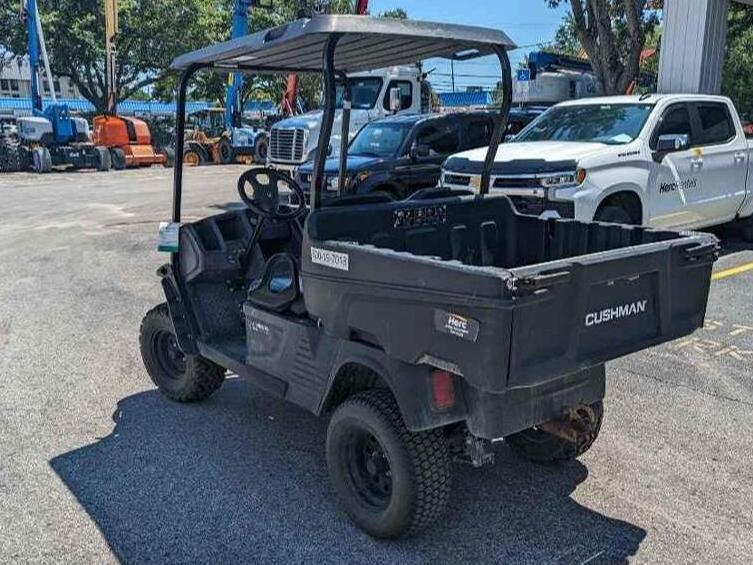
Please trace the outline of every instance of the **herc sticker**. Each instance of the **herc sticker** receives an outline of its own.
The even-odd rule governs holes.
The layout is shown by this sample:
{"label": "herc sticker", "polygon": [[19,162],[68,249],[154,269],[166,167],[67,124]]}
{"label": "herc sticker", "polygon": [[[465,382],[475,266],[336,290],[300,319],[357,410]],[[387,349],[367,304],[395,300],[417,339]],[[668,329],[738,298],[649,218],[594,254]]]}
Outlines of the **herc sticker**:
{"label": "herc sticker", "polygon": [[435,310],[434,319],[435,329],[440,332],[444,333],[472,342],[476,342],[479,334],[480,326],[479,322],[473,319],[464,317],[456,314],[441,310]]}
{"label": "herc sticker", "polygon": [[311,247],[311,257],[312,263],[343,271],[349,271],[349,256],[345,253],[336,252],[318,248]]}

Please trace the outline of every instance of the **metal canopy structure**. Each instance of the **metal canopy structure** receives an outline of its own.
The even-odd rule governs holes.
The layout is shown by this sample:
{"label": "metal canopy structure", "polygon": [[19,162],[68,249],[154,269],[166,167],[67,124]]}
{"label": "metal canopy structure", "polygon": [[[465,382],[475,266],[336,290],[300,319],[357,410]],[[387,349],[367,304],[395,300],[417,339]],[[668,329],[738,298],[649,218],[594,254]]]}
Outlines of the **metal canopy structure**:
{"label": "metal canopy structure", "polygon": [[[180,56],[173,61],[172,68],[182,72],[179,86],[176,125],[175,165],[173,207],[173,222],[179,223],[181,215],[183,156],[185,137],[185,112],[188,84],[193,74],[203,69],[260,73],[321,73],[324,80],[324,110],[313,170],[311,205],[312,210],[320,206],[325,161],[327,157],[336,108],[336,77],[344,78],[346,74],[412,63],[431,58],[442,58],[462,61],[489,55],[496,56],[501,66],[502,102],[485,160],[480,189],[480,195],[488,194],[490,174],[497,148],[503,137],[512,101],[511,67],[507,51],[517,47],[504,32],[492,29],[460,25],[351,15],[318,15],[211,46]],[[344,80],[341,140],[347,140],[350,117],[350,88]],[[343,185],[347,147],[342,146],[339,185]]]}
{"label": "metal canopy structure", "polygon": [[320,73],[324,71],[323,54],[331,35],[340,35],[333,65],[339,72],[350,73],[410,63],[433,57],[462,60],[495,54],[495,47],[509,50],[517,47],[503,31],[470,26],[350,15],[321,15],[308,19],[302,19],[277,27],[211,46],[180,56],[173,61],[172,69],[184,70],[194,66],[212,67],[224,69],[280,72],[290,71]]}

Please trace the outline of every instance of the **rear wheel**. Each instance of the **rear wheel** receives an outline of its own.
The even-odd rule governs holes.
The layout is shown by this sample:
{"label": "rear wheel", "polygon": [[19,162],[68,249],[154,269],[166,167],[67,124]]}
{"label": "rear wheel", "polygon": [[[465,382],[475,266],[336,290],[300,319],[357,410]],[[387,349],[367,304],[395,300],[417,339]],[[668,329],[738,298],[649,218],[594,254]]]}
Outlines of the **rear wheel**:
{"label": "rear wheel", "polygon": [[10,135],[3,135],[0,139],[0,172],[16,172],[22,170],[22,162],[20,145],[17,139]]}
{"label": "rear wheel", "polygon": [[537,427],[527,429],[505,438],[506,442],[515,453],[527,459],[537,463],[556,463],[572,460],[584,454],[593,445],[599,434],[603,417],[603,405],[601,401],[590,405],[581,407],[572,411],[568,418],[556,423],[568,435],[576,441],[571,441],[543,430]]}
{"label": "rear wheel", "polygon": [[167,305],[163,303],[150,310],[143,319],[140,332],[140,346],[143,362],[152,380],[162,393],[175,401],[186,402],[202,400],[208,397],[221,386],[225,377],[225,369],[197,355],[186,355],[179,349]]}
{"label": "rear wheel", "polygon": [[122,170],[126,168],[126,159],[125,152],[119,147],[115,147],[110,150],[110,155],[112,166],[115,170]]}
{"label": "rear wheel", "polygon": [[164,166],[166,168],[173,168],[175,161],[175,152],[173,148],[169,147],[164,147],[159,154],[164,155],[165,159]]}
{"label": "rear wheel", "polygon": [[753,216],[740,221],[739,225],[740,229],[740,234],[746,242],[753,242]]}
{"label": "rear wheel", "polygon": [[95,146],[96,158],[96,170],[105,172],[110,170],[112,165],[110,154],[110,151],[105,147],[99,146]]}
{"label": "rear wheel", "polygon": [[218,147],[219,160],[221,164],[231,164],[235,162],[235,152],[231,142],[228,138],[224,137],[220,140]]}
{"label": "rear wheel", "polygon": [[326,452],[328,469],[341,506],[355,524],[370,535],[379,538],[396,538],[412,534],[434,522],[441,514],[446,504],[450,489],[449,453],[441,429],[412,433],[406,428],[392,394],[387,389],[373,389],[353,396],[338,407],[331,419],[327,434]]}
{"label": "rear wheel", "polygon": [[35,172],[42,174],[52,172],[52,159],[48,148],[40,146],[39,147],[35,147],[32,153],[32,165]]}

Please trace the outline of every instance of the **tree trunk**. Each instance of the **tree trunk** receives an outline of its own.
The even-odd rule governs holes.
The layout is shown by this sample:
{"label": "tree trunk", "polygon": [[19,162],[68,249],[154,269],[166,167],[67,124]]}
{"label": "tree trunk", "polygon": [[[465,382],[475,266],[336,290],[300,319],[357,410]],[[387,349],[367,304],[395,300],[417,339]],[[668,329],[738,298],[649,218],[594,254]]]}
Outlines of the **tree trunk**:
{"label": "tree trunk", "polygon": [[[642,16],[646,5],[646,0],[570,0],[577,36],[589,58],[595,75],[604,95],[615,95],[624,94],[631,83],[637,77],[639,70],[640,54],[645,41]],[[628,38],[627,53],[621,51],[614,28],[613,15],[619,6],[624,11]]]}

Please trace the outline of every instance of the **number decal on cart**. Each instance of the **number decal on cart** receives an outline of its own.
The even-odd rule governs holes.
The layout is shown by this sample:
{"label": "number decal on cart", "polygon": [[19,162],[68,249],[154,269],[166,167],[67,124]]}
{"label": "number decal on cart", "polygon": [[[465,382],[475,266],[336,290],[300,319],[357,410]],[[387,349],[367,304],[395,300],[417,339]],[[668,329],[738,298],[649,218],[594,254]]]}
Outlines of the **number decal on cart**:
{"label": "number decal on cart", "polygon": [[318,248],[311,247],[311,257],[312,263],[322,265],[331,268],[344,271],[349,271],[349,256],[345,253],[336,252]]}

